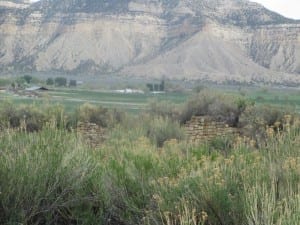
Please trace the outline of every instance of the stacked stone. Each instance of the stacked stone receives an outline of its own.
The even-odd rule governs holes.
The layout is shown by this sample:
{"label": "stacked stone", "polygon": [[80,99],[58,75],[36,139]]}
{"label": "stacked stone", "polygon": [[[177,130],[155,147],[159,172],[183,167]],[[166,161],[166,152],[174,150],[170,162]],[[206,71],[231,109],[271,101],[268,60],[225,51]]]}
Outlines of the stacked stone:
{"label": "stacked stone", "polygon": [[283,126],[285,131],[290,132],[291,130],[292,120],[292,116],[290,115],[285,115],[284,118],[284,122],[283,120],[284,124]]}
{"label": "stacked stone", "polygon": [[92,123],[84,122],[86,123],[79,122],[77,125],[77,133],[82,136],[83,140],[90,146],[93,148],[96,148],[101,146],[105,140],[106,139],[105,134],[106,134],[105,129],[100,127],[99,125]]}
{"label": "stacked stone", "polygon": [[219,122],[215,121],[210,117],[195,117],[195,116],[186,124],[185,129],[189,140],[193,142],[209,141],[213,139],[218,136],[225,136],[229,134],[232,134],[236,132],[234,128],[229,127],[228,125],[223,122]]}

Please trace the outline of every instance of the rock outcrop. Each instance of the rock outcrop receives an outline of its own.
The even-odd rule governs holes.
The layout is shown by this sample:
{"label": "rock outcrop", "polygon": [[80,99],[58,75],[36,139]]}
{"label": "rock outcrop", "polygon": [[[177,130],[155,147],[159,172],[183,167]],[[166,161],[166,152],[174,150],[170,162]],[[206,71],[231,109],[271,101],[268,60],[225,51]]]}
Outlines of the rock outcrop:
{"label": "rock outcrop", "polygon": [[38,71],[42,72],[57,71],[66,73],[105,74],[114,73],[134,76],[179,78],[208,80],[219,82],[266,82],[292,84],[300,82],[300,22],[288,19],[266,9],[258,4],[244,0],[113,0],[109,1],[99,0],[42,0],[30,5],[27,1],[7,1],[0,2],[0,72],[25,71]]}
{"label": "rock outcrop", "polygon": [[98,125],[93,123],[84,122],[80,122],[77,124],[77,128],[76,128],[78,136],[82,138],[82,141],[88,145],[93,148],[96,148],[101,147],[104,142],[107,138],[107,131],[103,128]]}

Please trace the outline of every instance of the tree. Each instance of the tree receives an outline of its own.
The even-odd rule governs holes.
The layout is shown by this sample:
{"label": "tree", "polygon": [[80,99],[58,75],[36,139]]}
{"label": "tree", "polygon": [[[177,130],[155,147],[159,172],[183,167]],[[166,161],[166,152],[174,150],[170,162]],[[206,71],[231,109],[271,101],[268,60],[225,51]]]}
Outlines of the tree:
{"label": "tree", "polygon": [[32,79],[32,76],[28,75],[24,75],[23,78],[27,84],[30,84]]}
{"label": "tree", "polygon": [[194,87],[194,91],[197,93],[199,93],[206,89],[207,88],[203,85],[196,85],[198,86]]}
{"label": "tree", "polygon": [[161,92],[165,91],[165,82],[166,81],[162,80],[160,85],[159,88]]}
{"label": "tree", "polygon": [[10,84],[11,82],[11,80],[9,79],[4,78],[0,78],[0,86],[5,86]]}
{"label": "tree", "polygon": [[77,85],[77,81],[75,80],[70,80],[69,85],[69,87],[76,87]]}
{"label": "tree", "polygon": [[25,86],[27,82],[26,81],[23,75],[22,77],[18,77],[15,81],[16,85],[16,87],[20,88]]}
{"label": "tree", "polygon": [[146,85],[150,92],[153,92],[154,91],[153,84],[149,83],[146,84],[148,85]]}
{"label": "tree", "polygon": [[54,85],[54,81],[53,78],[48,78],[46,82],[47,85]]}
{"label": "tree", "polygon": [[154,91],[157,91],[155,92],[160,91],[160,85],[158,84],[154,84]]}
{"label": "tree", "polygon": [[67,79],[63,77],[59,77],[55,78],[55,85],[58,86],[66,86],[67,84]]}

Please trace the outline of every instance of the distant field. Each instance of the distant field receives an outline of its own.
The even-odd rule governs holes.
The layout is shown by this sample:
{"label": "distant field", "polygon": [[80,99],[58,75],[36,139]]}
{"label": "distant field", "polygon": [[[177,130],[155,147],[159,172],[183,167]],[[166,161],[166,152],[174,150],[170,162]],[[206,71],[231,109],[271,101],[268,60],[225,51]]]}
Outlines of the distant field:
{"label": "distant field", "polygon": [[300,111],[300,90],[294,89],[264,89],[260,89],[247,91],[245,96],[247,97],[247,96],[251,99],[257,104],[263,104],[274,105],[280,107],[288,107],[296,109],[298,111]]}
{"label": "distant field", "polygon": [[89,103],[103,106],[109,108],[115,108],[120,109],[131,112],[137,112],[141,110],[144,110],[149,102],[154,100],[161,101],[167,101],[178,104],[183,103],[192,93],[176,93],[154,94],[150,93],[142,94],[133,93],[135,94],[130,94],[107,92],[85,90],[79,89],[58,89],[40,93],[44,97],[38,98],[33,98],[22,96],[15,96],[11,94],[0,94],[1,98],[14,102],[18,104],[30,104],[32,103],[37,104],[41,104],[44,102],[48,102],[56,104],[61,104],[65,106],[67,111],[71,111],[75,109],[81,105],[85,103]]}
{"label": "distant field", "polygon": [[[142,94],[129,94],[98,91],[83,89],[72,89],[65,88],[61,89],[56,89],[41,93],[43,97],[37,98],[32,98],[24,96],[18,96],[8,93],[0,93],[0,98],[9,100],[18,104],[40,104],[47,102],[64,105],[67,111],[73,111],[81,105],[85,103],[89,103],[103,106],[109,108],[115,108],[135,113],[145,109],[148,103],[153,100],[162,101],[166,101],[177,104],[183,103],[194,93],[190,91],[159,94],[154,94],[150,93]],[[244,97],[253,101],[257,104],[265,104],[274,105],[280,107],[289,107],[294,108],[299,111],[300,109],[300,90],[294,89],[288,89],[280,88],[282,89],[252,87],[242,88],[221,86],[223,87],[217,87],[216,86],[207,88],[226,94]]]}
{"label": "distant field", "polygon": [[214,86],[213,89],[220,92],[220,91],[226,94],[243,97],[252,101],[256,104],[263,105],[270,105],[280,107],[287,107],[294,108],[300,112],[300,89],[294,88],[283,88],[261,87],[240,87],[226,86],[222,86],[218,87]]}

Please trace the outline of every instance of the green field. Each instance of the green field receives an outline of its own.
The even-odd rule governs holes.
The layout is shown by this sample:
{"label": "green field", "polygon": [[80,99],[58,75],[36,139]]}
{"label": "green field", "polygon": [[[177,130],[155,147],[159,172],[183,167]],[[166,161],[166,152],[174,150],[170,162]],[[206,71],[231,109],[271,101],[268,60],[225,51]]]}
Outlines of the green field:
{"label": "green field", "polygon": [[101,91],[92,91],[81,89],[65,89],[61,89],[51,90],[46,92],[42,92],[40,98],[33,98],[22,96],[15,96],[11,94],[2,94],[0,95],[2,99],[6,99],[15,103],[19,104],[23,103],[24,104],[40,104],[46,102],[54,103],[64,105],[67,111],[73,111],[81,105],[85,103],[90,103],[94,105],[98,105],[109,108],[115,108],[131,112],[137,112],[143,110],[145,110],[148,103],[155,100],[160,101],[167,101],[178,104],[183,103],[192,93],[176,93],[154,94],[150,93],[142,94],[129,94],[117,93]]}
{"label": "green field", "polygon": [[251,97],[256,103],[263,104],[267,104],[280,106],[284,106],[293,107],[299,110],[300,104],[300,92],[299,90],[279,89],[268,90],[270,91],[261,90],[254,92],[252,92]]}
{"label": "green field", "polygon": [[[49,91],[40,93],[42,97],[38,98],[32,98],[24,96],[18,96],[8,93],[1,93],[0,97],[18,104],[39,104],[47,102],[64,105],[67,111],[73,111],[81,105],[85,103],[89,103],[109,108],[115,108],[129,112],[133,112],[135,113],[146,109],[148,103],[152,101],[164,101],[177,104],[183,104],[188,98],[194,94],[194,92],[190,90],[179,92],[173,92],[162,94],[154,94],[150,93],[140,94],[131,94],[117,93],[105,91],[99,91],[84,89],[74,89],[62,88],[60,89],[50,89]],[[257,104],[265,104],[292,108],[298,111],[300,110],[300,90],[283,88],[279,89],[271,88],[249,87],[242,88],[234,87],[221,87],[216,86],[212,87],[206,87],[213,92],[217,92],[249,99]]]}

